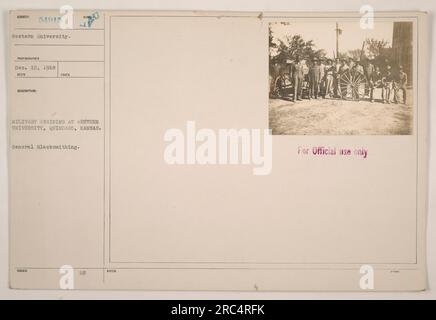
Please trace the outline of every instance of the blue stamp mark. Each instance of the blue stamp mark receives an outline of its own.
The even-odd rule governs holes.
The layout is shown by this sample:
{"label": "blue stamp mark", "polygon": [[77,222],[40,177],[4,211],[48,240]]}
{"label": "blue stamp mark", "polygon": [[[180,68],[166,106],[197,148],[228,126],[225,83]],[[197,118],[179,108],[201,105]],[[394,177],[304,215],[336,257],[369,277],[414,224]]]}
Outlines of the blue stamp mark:
{"label": "blue stamp mark", "polygon": [[100,16],[99,12],[95,12],[90,15],[86,16],[84,16],[85,21],[80,24],[80,27],[91,28],[91,27],[95,20],[99,19],[100,17]]}

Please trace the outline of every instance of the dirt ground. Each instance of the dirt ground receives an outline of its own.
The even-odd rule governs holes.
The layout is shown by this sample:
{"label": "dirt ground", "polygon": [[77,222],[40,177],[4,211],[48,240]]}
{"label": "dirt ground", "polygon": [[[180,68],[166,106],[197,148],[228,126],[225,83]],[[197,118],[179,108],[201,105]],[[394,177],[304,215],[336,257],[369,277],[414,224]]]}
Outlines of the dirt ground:
{"label": "dirt ground", "polygon": [[335,99],[317,99],[298,101],[296,103],[283,99],[270,99],[269,104],[269,125],[274,135],[403,135],[412,134],[413,112],[412,91],[408,92],[408,101],[407,105],[401,104],[384,104],[379,101],[372,103],[366,99],[361,101],[350,101]]}

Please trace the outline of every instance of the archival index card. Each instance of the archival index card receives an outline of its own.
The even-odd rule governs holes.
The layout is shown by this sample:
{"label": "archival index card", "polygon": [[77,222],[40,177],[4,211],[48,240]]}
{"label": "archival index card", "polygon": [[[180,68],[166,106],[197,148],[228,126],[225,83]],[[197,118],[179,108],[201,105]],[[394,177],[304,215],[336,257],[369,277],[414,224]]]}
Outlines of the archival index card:
{"label": "archival index card", "polygon": [[237,13],[215,12],[71,11],[10,11],[9,107],[10,283],[12,288],[55,289],[238,290],[376,290],[424,290],[426,286],[425,237],[427,156],[427,14],[416,12],[376,12],[369,21],[357,13]]}

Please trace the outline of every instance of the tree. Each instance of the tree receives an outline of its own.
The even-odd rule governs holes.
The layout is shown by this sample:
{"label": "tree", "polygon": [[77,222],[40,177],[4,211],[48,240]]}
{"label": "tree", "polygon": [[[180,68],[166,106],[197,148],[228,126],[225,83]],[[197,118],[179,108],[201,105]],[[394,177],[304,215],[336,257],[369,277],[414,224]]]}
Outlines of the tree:
{"label": "tree", "polygon": [[271,28],[269,28],[269,43],[270,55],[272,55],[272,50],[276,49],[277,48],[277,44],[274,42],[274,38]]}
{"label": "tree", "polygon": [[[288,60],[294,60],[297,55],[302,59],[322,58],[326,56],[326,51],[322,49],[318,50],[315,50],[313,40],[306,41],[299,35],[287,36],[284,41],[277,38],[275,42],[274,36],[270,32],[270,53],[272,62],[277,62],[282,63]],[[272,55],[271,48],[273,48],[276,53],[275,55]],[[273,47],[271,47],[271,43],[274,43]]]}
{"label": "tree", "polygon": [[353,49],[355,50],[350,50],[347,52],[347,56],[348,56],[353,59],[356,60],[360,59],[362,54],[362,53],[361,49]]}
{"label": "tree", "polygon": [[389,42],[383,39],[384,40],[379,40],[372,38],[367,38],[365,41],[365,48],[367,48],[369,55],[373,57],[377,57],[380,56],[384,48],[386,48],[388,46]]}

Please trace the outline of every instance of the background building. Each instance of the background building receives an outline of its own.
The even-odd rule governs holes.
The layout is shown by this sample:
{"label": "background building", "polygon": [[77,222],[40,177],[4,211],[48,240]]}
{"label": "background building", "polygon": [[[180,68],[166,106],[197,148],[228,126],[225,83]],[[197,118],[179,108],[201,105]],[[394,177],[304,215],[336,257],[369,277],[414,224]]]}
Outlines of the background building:
{"label": "background building", "polygon": [[397,65],[402,65],[408,77],[408,84],[411,85],[413,84],[413,22],[394,22],[393,28],[392,51],[392,57],[394,61]]}

